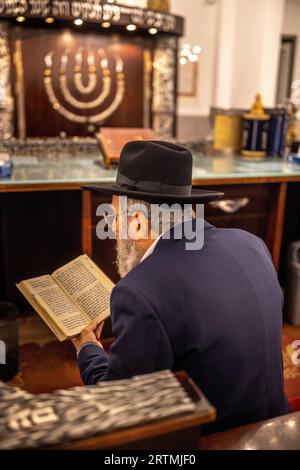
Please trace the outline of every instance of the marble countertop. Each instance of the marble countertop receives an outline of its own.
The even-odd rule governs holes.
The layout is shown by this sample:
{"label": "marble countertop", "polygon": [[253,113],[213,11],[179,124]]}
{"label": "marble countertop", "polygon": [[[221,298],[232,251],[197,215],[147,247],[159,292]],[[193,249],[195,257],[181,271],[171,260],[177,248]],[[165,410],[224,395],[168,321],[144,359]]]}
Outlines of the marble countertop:
{"label": "marble countertop", "polygon": [[[109,183],[115,181],[116,173],[116,168],[105,169],[100,155],[78,158],[63,156],[55,157],[13,156],[13,173],[11,178],[0,178],[0,188],[1,192],[11,191],[15,188],[22,190],[29,190],[29,188],[46,189],[67,188],[79,189],[82,184],[102,182]],[[261,161],[248,161],[239,156],[202,156],[194,155],[193,174],[193,183],[206,185],[219,184],[233,184],[241,182],[261,182],[300,181],[300,165],[282,160],[269,157]]]}

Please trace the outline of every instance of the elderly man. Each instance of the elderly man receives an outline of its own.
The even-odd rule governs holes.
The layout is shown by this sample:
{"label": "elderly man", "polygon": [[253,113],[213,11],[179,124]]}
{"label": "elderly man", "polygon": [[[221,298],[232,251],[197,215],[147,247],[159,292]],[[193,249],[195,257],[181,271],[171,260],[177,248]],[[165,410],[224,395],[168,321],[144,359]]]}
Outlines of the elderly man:
{"label": "elderly man", "polygon": [[[127,143],[121,154],[116,185],[91,187],[87,189],[113,195],[112,203],[115,209],[115,230],[117,241],[117,263],[121,279],[114,289],[111,298],[111,317],[115,341],[109,354],[104,351],[99,340],[101,327],[93,324],[73,340],[78,352],[78,358],[82,379],[87,385],[103,380],[120,379],[164,369],[185,370],[217,409],[218,420],[209,430],[219,430],[277,416],[290,411],[283,388],[281,337],[282,311],[282,294],[269,252],[260,239],[244,231],[235,229],[219,229],[198,218],[188,220],[181,208],[186,204],[202,204],[220,198],[222,194],[192,188],[192,154],[187,150],[174,144],[157,141]],[[161,221],[154,230],[149,211],[153,205],[162,203],[171,220],[171,228],[166,231]],[[130,214],[120,211],[120,196],[126,196]],[[120,236],[122,223],[126,225],[125,236]],[[176,204],[169,210],[166,204]]]}

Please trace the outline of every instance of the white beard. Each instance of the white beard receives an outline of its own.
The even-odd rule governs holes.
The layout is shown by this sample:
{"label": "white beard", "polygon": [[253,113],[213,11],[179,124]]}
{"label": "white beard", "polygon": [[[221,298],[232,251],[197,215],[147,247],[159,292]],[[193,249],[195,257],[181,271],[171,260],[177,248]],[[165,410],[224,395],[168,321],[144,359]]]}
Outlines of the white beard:
{"label": "white beard", "polygon": [[135,241],[130,239],[126,239],[124,240],[117,240],[116,246],[116,250],[117,254],[116,261],[118,272],[121,278],[125,277],[127,274],[139,264],[144,254],[144,250],[140,249],[137,245]]}

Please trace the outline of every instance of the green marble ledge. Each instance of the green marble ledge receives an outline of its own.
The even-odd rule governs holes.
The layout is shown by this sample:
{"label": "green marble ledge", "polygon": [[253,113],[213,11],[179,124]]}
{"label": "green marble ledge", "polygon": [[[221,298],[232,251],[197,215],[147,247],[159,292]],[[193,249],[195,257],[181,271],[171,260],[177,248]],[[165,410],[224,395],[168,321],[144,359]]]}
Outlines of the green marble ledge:
{"label": "green marble ledge", "polygon": [[[116,168],[106,169],[103,165],[101,155],[78,158],[67,157],[62,155],[61,157],[52,157],[12,156],[14,167],[12,177],[0,179],[0,186],[2,191],[12,191],[14,186],[20,186],[26,190],[26,186],[30,187],[46,185],[58,185],[63,187],[70,185],[75,188],[81,184],[103,182],[109,183],[115,181],[116,173]],[[194,155],[193,174],[193,180],[199,184],[208,184],[229,182],[233,184],[244,180],[251,183],[260,179],[272,182],[277,181],[300,181],[300,165],[271,157],[261,161],[248,161],[239,156],[200,156]]]}

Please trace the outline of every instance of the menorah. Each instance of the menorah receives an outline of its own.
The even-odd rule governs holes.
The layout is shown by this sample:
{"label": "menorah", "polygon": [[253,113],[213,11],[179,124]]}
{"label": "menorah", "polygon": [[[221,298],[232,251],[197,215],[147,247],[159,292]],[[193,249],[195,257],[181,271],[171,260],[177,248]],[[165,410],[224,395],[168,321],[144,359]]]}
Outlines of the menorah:
{"label": "menorah", "polygon": [[[49,100],[54,110],[69,120],[74,122],[86,124],[100,124],[117,110],[123,99],[125,91],[125,78],[123,70],[124,66],[122,59],[119,57],[113,57],[114,64],[110,67],[109,61],[103,49],[91,50],[86,50],[88,73],[88,79],[84,84],[83,75],[84,52],[83,48],[78,49],[74,56],[75,65],[73,71],[74,84],[76,91],[86,99],[88,95],[94,93],[97,87],[99,78],[102,78],[102,85],[101,90],[95,98],[89,100],[79,99],[71,92],[68,82],[68,72],[71,55],[71,50],[67,48],[64,51],[60,59],[59,68],[59,78],[58,83],[62,95],[66,103],[77,111],[69,110],[64,103],[60,102],[54,88],[53,70],[54,52],[50,51],[44,58],[46,67],[44,71],[44,85]],[[104,110],[99,110],[102,104],[111,96],[112,82],[111,70],[115,70],[116,86],[114,95],[109,105]],[[76,111],[87,112],[79,115]]]}

